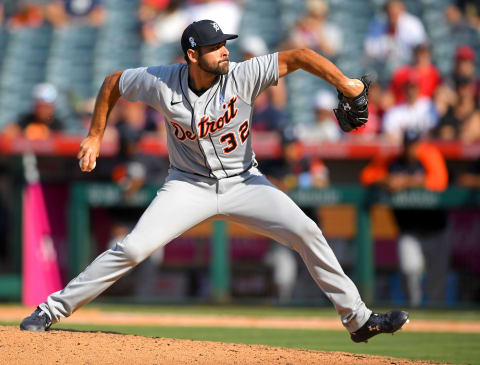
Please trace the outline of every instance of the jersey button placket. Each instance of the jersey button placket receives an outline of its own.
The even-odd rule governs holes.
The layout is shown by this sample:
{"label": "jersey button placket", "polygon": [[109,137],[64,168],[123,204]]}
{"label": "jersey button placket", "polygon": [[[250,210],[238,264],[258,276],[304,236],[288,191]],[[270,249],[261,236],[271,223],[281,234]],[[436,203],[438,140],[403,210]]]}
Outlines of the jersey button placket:
{"label": "jersey button placket", "polygon": [[198,121],[200,121],[203,116],[203,105],[202,101],[198,100],[194,105],[194,111],[195,131],[199,139],[199,142],[204,152],[207,159],[207,162],[211,168],[213,173],[216,178],[219,178],[219,171],[222,168],[219,166],[219,162],[216,156],[215,151],[210,140],[208,135],[203,138],[200,138],[200,131],[198,125]]}

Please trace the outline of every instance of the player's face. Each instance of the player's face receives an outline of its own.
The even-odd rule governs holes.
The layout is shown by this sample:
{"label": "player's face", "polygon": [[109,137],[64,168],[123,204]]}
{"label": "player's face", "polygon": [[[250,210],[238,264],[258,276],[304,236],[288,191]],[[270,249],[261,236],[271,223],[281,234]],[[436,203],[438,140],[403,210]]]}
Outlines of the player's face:
{"label": "player's face", "polygon": [[217,75],[223,75],[228,73],[229,65],[229,52],[226,46],[226,42],[222,42],[214,45],[208,46],[202,46],[199,50],[199,54],[198,65],[203,71]]}

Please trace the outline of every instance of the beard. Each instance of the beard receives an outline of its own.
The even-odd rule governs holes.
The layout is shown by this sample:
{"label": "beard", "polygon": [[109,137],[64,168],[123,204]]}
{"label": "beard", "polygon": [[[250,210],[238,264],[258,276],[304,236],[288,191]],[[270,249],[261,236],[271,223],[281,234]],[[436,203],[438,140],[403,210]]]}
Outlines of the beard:
{"label": "beard", "polygon": [[205,61],[204,57],[200,57],[199,60],[198,64],[200,68],[204,71],[218,76],[227,74],[229,69],[229,61],[228,59],[224,60],[211,64]]}

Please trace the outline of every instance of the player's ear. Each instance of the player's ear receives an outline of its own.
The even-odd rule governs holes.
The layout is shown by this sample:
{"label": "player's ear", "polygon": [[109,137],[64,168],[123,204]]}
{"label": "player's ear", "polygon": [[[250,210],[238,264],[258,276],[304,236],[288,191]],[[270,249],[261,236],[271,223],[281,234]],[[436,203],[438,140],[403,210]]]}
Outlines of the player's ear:
{"label": "player's ear", "polygon": [[187,52],[187,56],[188,60],[192,63],[198,63],[199,52],[196,50],[192,49],[188,49]]}

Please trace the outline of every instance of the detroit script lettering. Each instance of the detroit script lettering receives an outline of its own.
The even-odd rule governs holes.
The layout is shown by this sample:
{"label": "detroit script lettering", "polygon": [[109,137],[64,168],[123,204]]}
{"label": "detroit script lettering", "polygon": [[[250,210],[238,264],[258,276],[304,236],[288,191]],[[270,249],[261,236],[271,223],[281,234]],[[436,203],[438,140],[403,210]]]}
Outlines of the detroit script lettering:
{"label": "detroit script lettering", "polygon": [[[210,116],[203,116],[197,124],[199,133],[199,138],[204,138],[209,135],[221,130],[233,120],[237,114],[238,110],[235,104],[237,100],[237,97],[232,97],[227,104],[222,104],[222,109],[225,110],[224,114],[216,120],[210,120]],[[188,130],[186,130],[179,124],[170,120],[171,125],[176,129],[174,133],[177,139],[181,141],[185,140],[187,138],[194,141],[197,137],[197,135]]]}

